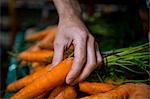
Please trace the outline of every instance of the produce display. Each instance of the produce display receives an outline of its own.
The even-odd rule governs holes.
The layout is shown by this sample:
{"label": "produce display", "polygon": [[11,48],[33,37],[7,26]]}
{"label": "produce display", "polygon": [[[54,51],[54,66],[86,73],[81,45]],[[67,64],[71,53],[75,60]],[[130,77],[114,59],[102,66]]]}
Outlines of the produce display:
{"label": "produce display", "polygon": [[[72,66],[74,54],[73,51],[74,47],[72,45],[64,54],[64,60],[57,65],[53,68],[51,68],[51,64],[53,56],[54,51],[53,50],[53,43],[57,29],[57,26],[49,27],[44,30],[25,36],[26,43],[30,43],[32,42],[31,46],[27,49],[23,51],[16,54],[16,59],[20,62],[19,69],[25,66],[29,66],[30,73],[24,77],[18,79],[7,86],[6,91],[15,93],[9,99],[74,99],[78,98],[85,99],[150,99],[150,86],[148,85],[150,81],[150,68],[149,64],[150,54],[149,44],[148,42],[142,45],[132,47],[117,49],[112,51],[102,52],[103,60],[103,65],[97,67],[85,81],[76,84],[71,86],[65,83],[65,79]],[[45,42],[50,42],[48,43]]]}

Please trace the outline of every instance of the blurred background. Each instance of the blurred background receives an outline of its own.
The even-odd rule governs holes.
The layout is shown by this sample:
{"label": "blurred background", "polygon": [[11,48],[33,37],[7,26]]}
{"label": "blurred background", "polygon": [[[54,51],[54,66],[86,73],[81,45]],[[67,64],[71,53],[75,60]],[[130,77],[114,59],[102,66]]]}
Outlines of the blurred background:
{"label": "blurred background", "polygon": [[[136,45],[141,44],[145,42],[148,42],[148,37],[149,27],[148,22],[150,16],[148,14],[149,10],[148,8],[148,4],[146,4],[146,0],[79,0],[82,9],[82,13],[83,19],[86,25],[89,29],[90,31],[96,39],[100,47],[101,51],[107,51],[115,49],[124,47],[128,47],[132,45]],[[13,50],[18,46],[17,44],[22,44],[24,36],[28,33],[32,32],[33,31],[39,31],[46,28],[48,26],[52,26],[57,24],[58,22],[58,15],[56,10],[53,4],[53,2],[46,0],[1,0],[0,3],[0,59],[0,74],[1,72],[0,85],[1,90],[0,93],[2,98],[4,94],[7,81],[8,73],[8,69],[11,64],[11,56],[7,53]],[[18,47],[17,49],[21,49],[22,48]]]}

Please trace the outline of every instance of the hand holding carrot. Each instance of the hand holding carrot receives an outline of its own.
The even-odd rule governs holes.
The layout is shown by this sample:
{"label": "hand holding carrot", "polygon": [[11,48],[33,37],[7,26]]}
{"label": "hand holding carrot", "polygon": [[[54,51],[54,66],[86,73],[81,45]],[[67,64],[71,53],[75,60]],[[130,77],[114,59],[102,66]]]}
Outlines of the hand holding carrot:
{"label": "hand holding carrot", "polygon": [[102,59],[94,38],[89,32],[85,25],[84,24],[81,20],[80,9],[80,7],[77,1],[75,0],[65,0],[67,1],[61,0],[54,0],[54,3],[57,9],[59,16],[59,20],[58,29],[55,37],[54,44],[54,55],[52,63],[53,67],[54,66],[61,62],[63,59],[63,55],[65,50],[72,44],[74,45],[74,62],[72,67],[68,75],[67,74],[66,83],[70,84],[73,83],[75,83],[81,81],[82,81],[87,78],[92,71],[96,68],[99,63],[101,63]]}

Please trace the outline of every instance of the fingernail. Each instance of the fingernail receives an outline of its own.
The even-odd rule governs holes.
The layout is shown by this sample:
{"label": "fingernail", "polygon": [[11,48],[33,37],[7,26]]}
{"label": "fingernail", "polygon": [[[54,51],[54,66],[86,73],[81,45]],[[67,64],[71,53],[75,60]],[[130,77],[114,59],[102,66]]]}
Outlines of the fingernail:
{"label": "fingernail", "polygon": [[66,82],[66,83],[71,85],[73,80],[70,78],[71,79],[67,79]]}
{"label": "fingernail", "polygon": [[72,83],[70,81],[66,80],[66,83],[68,84]]}

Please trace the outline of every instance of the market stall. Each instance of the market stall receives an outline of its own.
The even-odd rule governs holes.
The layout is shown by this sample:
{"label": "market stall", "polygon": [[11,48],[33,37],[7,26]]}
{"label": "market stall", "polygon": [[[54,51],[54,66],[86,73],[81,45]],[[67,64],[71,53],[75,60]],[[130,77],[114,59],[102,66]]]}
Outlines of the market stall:
{"label": "market stall", "polygon": [[[115,1],[117,0],[103,1],[93,0],[83,1],[79,0],[82,10],[82,14],[83,20],[90,32],[93,36],[99,46],[103,60],[91,74],[82,82],[78,82],[72,85],[68,85],[65,81],[67,75],[70,70],[72,65],[74,61],[74,45],[69,46],[64,52],[63,60],[53,68],[51,68],[51,65],[54,53],[54,42],[58,27],[58,16],[55,8],[52,2],[44,1],[39,1],[34,4],[34,0],[32,1],[25,2],[21,1],[14,1],[13,3],[9,2],[9,7],[14,7],[11,10],[10,19],[12,23],[9,26],[9,32],[5,25],[1,31],[7,30],[9,36],[11,41],[10,45],[14,46],[9,48],[6,55],[10,57],[4,63],[7,67],[7,73],[3,78],[5,82],[3,89],[0,92],[4,94],[2,98],[21,99],[48,99],[53,99],[57,98],[62,99],[72,99],[76,98],[87,99],[129,99],[127,98],[136,99],[150,99],[150,60],[149,46],[148,35],[148,10],[146,2],[141,1],[137,0],[130,2],[129,0],[125,1]],[[6,67],[5,68],[6,73]]]}

